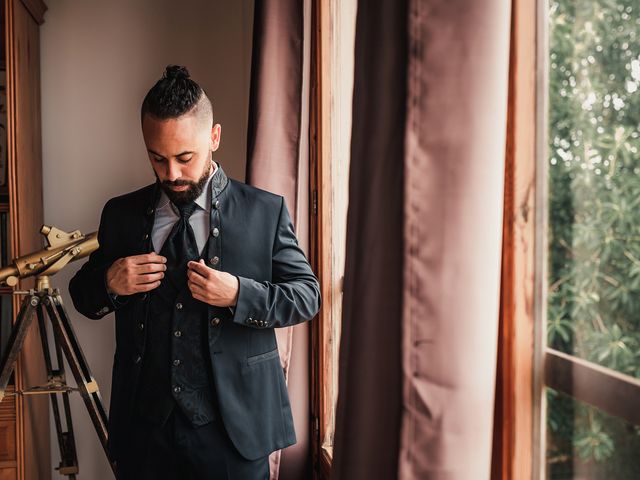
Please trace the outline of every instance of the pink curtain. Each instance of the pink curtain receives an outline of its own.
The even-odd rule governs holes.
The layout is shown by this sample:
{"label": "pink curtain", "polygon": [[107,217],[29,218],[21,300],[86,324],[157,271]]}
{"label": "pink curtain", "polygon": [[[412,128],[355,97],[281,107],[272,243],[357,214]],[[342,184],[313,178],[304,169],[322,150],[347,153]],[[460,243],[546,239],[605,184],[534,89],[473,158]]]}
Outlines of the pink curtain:
{"label": "pink curtain", "polygon": [[391,478],[412,479],[488,479],[490,475],[500,277],[503,179],[506,130],[510,11],[510,0],[377,0],[361,2],[357,20],[354,106],[343,324],[333,478],[342,479]]}
{"label": "pink curtain", "polygon": [[[309,113],[309,70],[310,0],[255,0],[248,134],[247,183],[283,195],[295,226],[299,244],[309,257],[309,147],[308,143]],[[309,322],[300,325],[276,331],[281,358],[288,386],[298,443],[282,451],[274,452],[270,459],[272,480],[310,478],[309,391]]]}

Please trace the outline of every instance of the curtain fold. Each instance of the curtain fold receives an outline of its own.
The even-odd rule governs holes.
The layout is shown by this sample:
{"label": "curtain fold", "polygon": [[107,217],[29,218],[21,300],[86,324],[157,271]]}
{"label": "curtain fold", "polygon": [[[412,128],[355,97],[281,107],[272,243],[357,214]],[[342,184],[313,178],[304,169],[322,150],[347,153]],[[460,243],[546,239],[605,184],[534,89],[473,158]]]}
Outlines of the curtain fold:
{"label": "curtain fold", "polygon": [[[309,96],[310,0],[255,0],[247,147],[247,183],[284,196],[294,224],[300,246],[309,257],[309,148],[308,140],[309,118]],[[298,443],[282,451],[275,452],[270,456],[271,479],[289,479],[308,478],[310,474],[309,453],[309,321],[294,327],[280,329],[276,331],[281,360],[288,386]]]}
{"label": "curtain fold", "polygon": [[333,472],[336,479],[398,478],[405,479],[489,479],[490,471],[500,282],[502,210],[508,85],[510,0],[372,0],[360,3],[357,20],[352,148],[339,386]]}
{"label": "curtain fold", "polygon": [[343,286],[343,317],[339,357],[338,393],[332,471],[332,478],[340,480],[396,479],[402,402],[401,328],[403,275],[403,222],[404,144],[406,109],[407,62],[406,32],[407,0],[371,0],[358,3],[356,25],[351,150],[344,281]]}
{"label": "curtain fold", "polygon": [[443,478],[489,478],[490,471],[499,308],[504,168],[507,109],[510,24],[510,2],[506,0],[461,1],[412,0],[409,13],[409,80],[405,167],[405,278],[403,328],[403,347],[404,407],[399,468],[399,476],[406,479]]}

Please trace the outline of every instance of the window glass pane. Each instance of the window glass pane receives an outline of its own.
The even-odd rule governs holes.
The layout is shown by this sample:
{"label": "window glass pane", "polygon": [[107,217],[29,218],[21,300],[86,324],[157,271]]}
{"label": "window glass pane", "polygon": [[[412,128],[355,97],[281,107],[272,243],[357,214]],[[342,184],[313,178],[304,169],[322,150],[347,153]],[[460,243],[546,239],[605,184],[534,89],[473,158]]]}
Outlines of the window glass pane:
{"label": "window glass pane", "polygon": [[640,427],[631,425],[622,419],[609,415],[597,409],[551,389],[547,389],[547,479],[557,480],[574,479],[594,480],[598,479],[609,480],[640,479]]}
{"label": "window glass pane", "polygon": [[636,0],[550,0],[549,31],[549,239],[547,341],[549,346],[636,377],[640,376],[640,142],[640,3]]}

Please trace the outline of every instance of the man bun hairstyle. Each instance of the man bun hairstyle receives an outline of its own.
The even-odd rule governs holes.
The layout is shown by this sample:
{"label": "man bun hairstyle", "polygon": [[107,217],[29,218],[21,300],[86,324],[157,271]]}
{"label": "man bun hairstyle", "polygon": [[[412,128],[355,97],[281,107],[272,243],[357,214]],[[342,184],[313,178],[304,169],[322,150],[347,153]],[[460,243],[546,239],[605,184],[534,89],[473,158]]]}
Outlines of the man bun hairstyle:
{"label": "man bun hairstyle", "polygon": [[212,109],[211,104],[205,92],[196,82],[192,80],[186,67],[177,65],[168,65],[162,76],[148,92],[143,101],[141,109],[141,122],[147,114],[161,120],[179,117],[196,108],[195,114],[212,120]]}

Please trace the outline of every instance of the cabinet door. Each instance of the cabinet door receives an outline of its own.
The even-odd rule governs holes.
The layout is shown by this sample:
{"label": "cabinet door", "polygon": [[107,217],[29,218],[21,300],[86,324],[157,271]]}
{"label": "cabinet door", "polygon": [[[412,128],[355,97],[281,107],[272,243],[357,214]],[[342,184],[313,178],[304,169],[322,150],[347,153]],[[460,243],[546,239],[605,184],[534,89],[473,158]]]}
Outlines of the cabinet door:
{"label": "cabinet door", "polygon": [[[40,107],[40,62],[39,27],[46,7],[41,0],[5,0],[5,26],[8,111],[8,178],[11,252],[13,258],[42,248],[43,243],[39,230],[43,223],[41,122]],[[15,437],[17,457],[17,479],[33,480],[51,477],[49,418],[49,396],[37,395],[16,398],[16,420]],[[20,389],[43,384],[47,381],[39,334],[34,322],[26,339],[16,367],[16,388]],[[19,283],[20,290],[31,288],[34,284],[34,278]],[[14,312],[18,311],[20,297],[14,297]],[[0,478],[13,478],[8,471],[0,472]]]}
{"label": "cabinet door", "polygon": [[[17,462],[16,434],[15,403],[15,396],[8,395],[0,404],[0,480],[7,478],[15,478]],[[8,386],[6,393],[10,395],[13,391],[12,386]]]}

